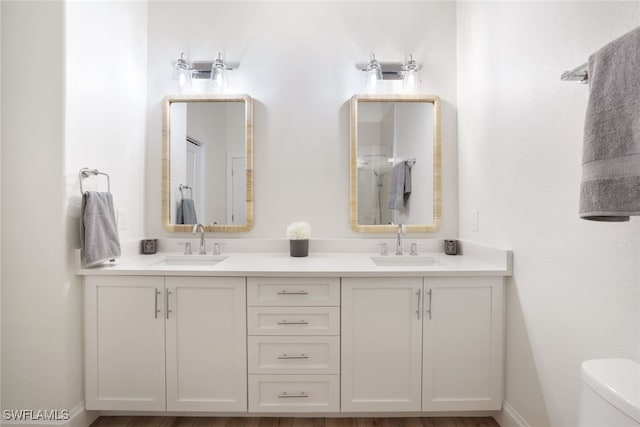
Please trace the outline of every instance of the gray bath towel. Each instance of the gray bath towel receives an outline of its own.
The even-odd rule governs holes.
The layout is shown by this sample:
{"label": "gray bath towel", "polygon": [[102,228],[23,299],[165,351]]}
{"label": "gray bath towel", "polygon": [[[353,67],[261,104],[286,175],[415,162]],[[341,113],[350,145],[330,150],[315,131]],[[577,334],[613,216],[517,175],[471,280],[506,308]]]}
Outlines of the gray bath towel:
{"label": "gray bath towel", "polygon": [[411,192],[411,170],[407,161],[397,163],[393,166],[391,174],[391,182],[389,190],[389,195],[388,208],[398,210],[404,208],[407,200]]}
{"label": "gray bath towel", "polygon": [[182,198],[178,204],[177,219],[177,224],[198,224],[195,208],[194,201],[191,199]]}
{"label": "gray bath towel", "polygon": [[640,215],[640,26],[609,44],[590,56],[588,73],[590,88],[590,95],[586,113],[579,214],[583,219],[616,222],[629,220],[629,216]]}
{"label": "gray bath towel", "polygon": [[105,192],[94,192],[90,191],[83,194],[81,213],[81,242],[82,256],[85,266],[90,267],[98,265],[104,262],[115,258],[121,256],[121,251],[112,197],[111,193]]}

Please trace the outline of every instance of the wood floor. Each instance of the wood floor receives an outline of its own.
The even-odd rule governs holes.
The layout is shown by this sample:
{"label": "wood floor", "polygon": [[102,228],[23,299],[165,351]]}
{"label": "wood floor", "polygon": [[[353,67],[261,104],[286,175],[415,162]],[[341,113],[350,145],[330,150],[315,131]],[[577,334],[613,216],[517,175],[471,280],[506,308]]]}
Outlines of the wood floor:
{"label": "wood floor", "polygon": [[444,417],[412,418],[293,418],[247,417],[182,417],[138,416],[134,417],[122,416],[101,416],[90,427],[500,427],[492,417]]}

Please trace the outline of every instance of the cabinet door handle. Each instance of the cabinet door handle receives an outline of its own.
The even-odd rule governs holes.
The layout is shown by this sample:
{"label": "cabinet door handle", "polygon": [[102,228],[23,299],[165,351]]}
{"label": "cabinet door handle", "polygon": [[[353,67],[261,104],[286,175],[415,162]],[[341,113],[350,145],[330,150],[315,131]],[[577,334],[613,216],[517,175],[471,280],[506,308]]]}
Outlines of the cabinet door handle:
{"label": "cabinet door handle", "polygon": [[157,319],[159,314],[160,310],[158,307],[158,297],[160,293],[161,293],[159,289],[155,288],[154,297],[154,319]]}
{"label": "cabinet door handle", "polygon": [[283,320],[276,323],[279,325],[308,325],[309,323],[309,322],[305,320],[293,321]]}
{"label": "cabinet door handle", "polygon": [[302,354],[296,355],[283,354],[279,356],[278,355],[278,359],[309,359],[309,356],[304,354],[305,353],[300,353]]}
{"label": "cabinet door handle", "polygon": [[432,319],[432,289],[429,289],[427,293],[428,297],[428,308],[427,312],[428,314],[428,319]]}
{"label": "cabinet door handle", "polygon": [[282,290],[277,292],[278,295],[308,295],[308,291],[305,290],[293,291]]}
{"label": "cabinet door handle", "polygon": [[416,291],[417,299],[417,310],[416,308],[417,319],[420,320],[420,305],[421,293],[421,289],[418,289],[417,293]]}
{"label": "cabinet door handle", "polygon": [[292,394],[285,392],[279,395],[278,394],[278,398],[307,398],[310,396],[303,391],[299,393],[294,393]]}
{"label": "cabinet door handle", "polygon": [[165,303],[166,319],[169,319],[170,313],[172,312],[169,308],[169,297],[172,292],[167,289],[165,295]]}

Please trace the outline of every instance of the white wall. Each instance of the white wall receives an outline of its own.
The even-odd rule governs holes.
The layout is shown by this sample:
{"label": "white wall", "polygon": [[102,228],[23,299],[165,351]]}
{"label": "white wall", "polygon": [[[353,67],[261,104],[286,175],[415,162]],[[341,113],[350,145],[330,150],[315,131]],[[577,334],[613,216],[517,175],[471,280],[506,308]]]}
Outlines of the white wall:
{"label": "white wall", "polygon": [[[506,402],[531,426],[576,426],[579,400],[580,364],[583,360],[600,357],[621,357],[640,358],[639,326],[640,222],[637,218],[622,224],[595,223],[579,219],[577,214],[580,176],[582,134],[589,87],[580,84],[560,81],[560,74],[585,62],[590,54],[640,23],[640,2],[463,2],[458,5],[458,97],[460,196],[460,238],[514,250],[514,275],[507,285],[507,341]],[[474,208],[480,211],[480,231],[471,232],[471,212]]]}
{"label": "white wall", "polygon": [[[2,243],[1,245],[2,240],[1,225],[0,228],[0,384],[2,384],[2,329],[2,300],[1,296],[2,290],[2,257],[1,253]],[[2,166],[1,156],[2,150],[2,102],[0,102],[0,187],[1,189]],[[2,47],[0,43],[0,101],[2,98]],[[2,7],[0,7],[0,34],[2,34]],[[1,219],[2,217],[2,201],[0,196],[0,226],[2,223]],[[0,408],[2,408],[2,388],[0,385]]]}
{"label": "white wall", "polygon": [[2,2],[2,155],[2,365],[2,409],[69,409],[79,402],[78,368],[71,364],[79,358],[77,353],[69,360],[68,347],[78,350],[76,328],[68,329],[73,324],[78,324],[81,318],[69,319],[80,310],[70,307],[76,303],[67,272],[65,237],[64,156],[64,8],[60,2]]}
{"label": "white wall", "polygon": [[364,91],[363,73],[355,68],[356,62],[367,62],[372,51],[380,61],[403,61],[410,52],[424,67],[422,92],[438,94],[443,100],[443,188],[443,225],[439,233],[424,237],[457,236],[456,157],[456,82],[454,77],[456,70],[456,27],[455,2],[189,2],[151,1],[149,5],[149,52],[147,212],[146,234],[155,237],[172,237],[162,230],[160,209],[161,101],[166,94],[175,92],[171,80],[172,66],[182,50],[193,60],[214,59],[221,50],[229,61],[240,61],[240,67],[230,74],[230,92],[247,93],[255,99],[255,228],[236,237],[284,237],[287,224],[297,220],[306,220],[313,228],[313,237],[363,238],[350,230],[348,218],[349,182],[349,98]]}
{"label": "white wall", "polygon": [[[78,170],[83,167],[96,168],[109,174],[116,210],[126,210],[126,229],[120,228],[119,232],[121,241],[144,238],[144,212],[146,117],[147,1],[69,1],[67,5],[66,36],[66,78],[67,82],[66,153],[67,191],[72,219],[77,221],[79,217],[80,196],[78,178]],[[107,188],[103,177],[83,180],[83,186],[95,185],[95,189],[103,191]],[[79,232],[72,240],[79,243]]]}
{"label": "white wall", "polygon": [[85,165],[111,173],[111,188],[118,206],[129,210],[128,229],[121,231],[121,240],[140,238],[143,234],[144,151],[146,120],[146,3],[68,2],[20,2],[2,1],[2,33],[2,209],[2,409],[79,410],[72,422],[79,426],[88,424],[92,420],[83,411],[82,293],[80,281],[74,272],[74,250],[79,247],[79,202],[78,170]]}

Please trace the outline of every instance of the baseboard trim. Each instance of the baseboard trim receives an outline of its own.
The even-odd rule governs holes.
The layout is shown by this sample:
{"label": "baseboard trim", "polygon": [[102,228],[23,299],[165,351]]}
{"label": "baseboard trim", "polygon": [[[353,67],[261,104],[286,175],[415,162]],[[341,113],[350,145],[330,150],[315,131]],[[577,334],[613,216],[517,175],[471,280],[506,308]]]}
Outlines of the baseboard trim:
{"label": "baseboard trim", "polygon": [[71,416],[67,426],[72,427],[88,427],[99,417],[101,413],[97,411],[87,411],[85,408],[85,402],[80,402],[71,412]]}
{"label": "baseboard trim", "polygon": [[[5,427],[49,426],[62,427],[86,427],[93,423],[100,415],[100,412],[92,411],[87,411],[85,408],[85,403],[81,402],[68,412],[68,419],[40,419],[7,420],[3,412],[2,426]],[[61,418],[63,414],[62,411],[58,411]]]}
{"label": "baseboard trim", "polygon": [[494,415],[494,419],[496,420],[501,427],[531,427],[526,421],[508,402],[504,402],[502,410],[498,412]]}

